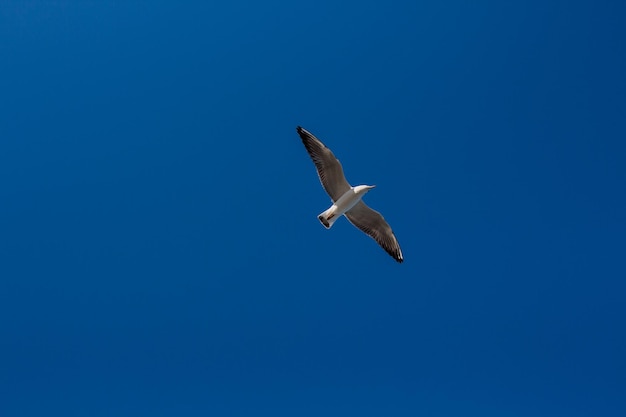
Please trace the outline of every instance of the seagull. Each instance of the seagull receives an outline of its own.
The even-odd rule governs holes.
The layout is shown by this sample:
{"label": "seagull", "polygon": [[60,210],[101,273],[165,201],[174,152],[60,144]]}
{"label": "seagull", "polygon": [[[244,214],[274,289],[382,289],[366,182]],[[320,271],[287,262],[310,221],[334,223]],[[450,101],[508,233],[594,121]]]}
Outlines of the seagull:
{"label": "seagull", "polygon": [[399,263],[403,263],[403,256],[398,242],[391,228],[380,213],[367,206],[362,200],[365,194],[375,187],[374,185],[360,185],[353,187],[348,183],[344,175],[342,167],[339,161],[329,149],[317,138],[299,125],[296,130],[315,165],[321,184],[334,203],[328,209],[318,215],[318,219],[326,229],[330,229],[337,219],[343,215],[356,227],[371,237],[391,256]]}

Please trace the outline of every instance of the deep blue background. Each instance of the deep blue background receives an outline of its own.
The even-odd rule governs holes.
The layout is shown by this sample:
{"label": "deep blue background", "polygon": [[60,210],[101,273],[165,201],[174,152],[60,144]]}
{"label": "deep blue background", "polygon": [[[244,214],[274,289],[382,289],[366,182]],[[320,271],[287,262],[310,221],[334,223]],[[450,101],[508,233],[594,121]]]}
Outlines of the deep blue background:
{"label": "deep blue background", "polygon": [[[208,2],[2,1],[0,14],[0,416],[253,416],[387,415],[392,416],[625,416],[626,408],[626,7],[622,1],[527,1],[505,6],[501,1]],[[352,184],[377,184],[365,200],[389,220],[402,246],[406,263],[399,265],[343,218],[328,232],[315,217],[330,204],[294,128],[300,124],[321,138],[339,157]]]}

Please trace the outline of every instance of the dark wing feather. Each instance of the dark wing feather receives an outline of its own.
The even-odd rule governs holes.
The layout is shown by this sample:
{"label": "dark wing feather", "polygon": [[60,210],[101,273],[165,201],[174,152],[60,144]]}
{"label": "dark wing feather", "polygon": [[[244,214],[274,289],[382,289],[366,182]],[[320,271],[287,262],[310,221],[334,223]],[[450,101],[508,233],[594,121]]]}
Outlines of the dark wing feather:
{"label": "dark wing feather", "polygon": [[344,175],[342,167],[339,161],[329,149],[318,139],[308,131],[298,125],[297,131],[305,147],[316,167],[319,178],[324,188],[334,202],[338,200],[343,194],[351,188]]}
{"label": "dark wing feather", "polygon": [[380,213],[368,207],[363,201],[359,201],[354,207],[344,214],[352,224],[371,237],[390,255],[398,262],[403,262],[403,256],[398,242],[391,228]]}

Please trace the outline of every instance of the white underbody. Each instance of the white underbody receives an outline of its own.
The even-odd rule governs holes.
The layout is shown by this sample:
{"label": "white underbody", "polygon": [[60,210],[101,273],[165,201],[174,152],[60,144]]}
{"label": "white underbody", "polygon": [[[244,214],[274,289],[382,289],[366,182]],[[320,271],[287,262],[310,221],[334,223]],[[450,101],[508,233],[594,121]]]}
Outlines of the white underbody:
{"label": "white underbody", "polygon": [[352,187],[347,191],[326,210],[318,215],[318,218],[323,225],[327,228],[331,228],[335,221],[356,205],[369,190],[374,187],[361,185],[361,186]]}

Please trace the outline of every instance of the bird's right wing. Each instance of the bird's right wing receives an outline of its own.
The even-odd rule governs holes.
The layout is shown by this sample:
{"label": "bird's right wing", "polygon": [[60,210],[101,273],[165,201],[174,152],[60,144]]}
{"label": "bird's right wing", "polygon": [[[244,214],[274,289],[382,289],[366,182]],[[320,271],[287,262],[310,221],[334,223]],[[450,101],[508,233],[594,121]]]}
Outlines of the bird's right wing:
{"label": "bird's right wing", "polygon": [[334,202],[336,201],[351,188],[344,175],[342,167],[339,161],[330,150],[318,139],[308,131],[298,125],[297,131],[305,147],[316,167],[320,181],[326,191]]}
{"label": "bird's right wing", "polygon": [[354,207],[346,212],[345,215],[352,224],[371,237],[390,255],[398,262],[403,262],[403,256],[398,242],[391,228],[380,213],[367,206],[363,201],[359,201]]}

